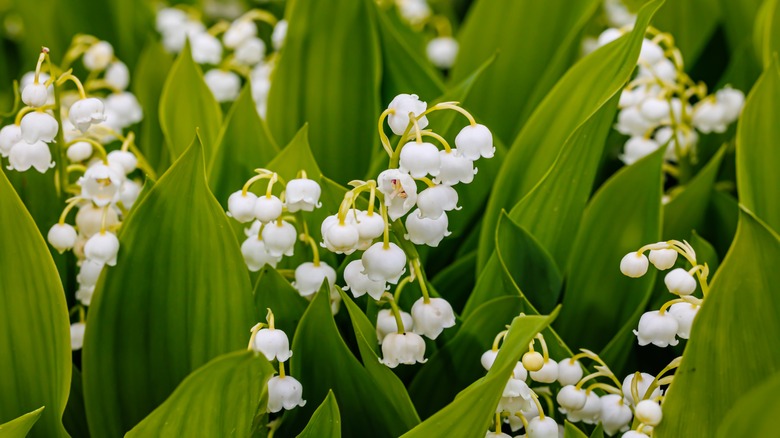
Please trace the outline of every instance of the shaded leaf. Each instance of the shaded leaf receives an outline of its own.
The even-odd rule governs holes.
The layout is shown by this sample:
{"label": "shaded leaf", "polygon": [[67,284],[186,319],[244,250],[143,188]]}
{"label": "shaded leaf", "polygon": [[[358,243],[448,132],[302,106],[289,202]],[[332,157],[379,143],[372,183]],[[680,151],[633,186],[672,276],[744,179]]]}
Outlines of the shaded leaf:
{"label": "shaded leaf", "polygon": [[341,421],[339,409],[333,392],[329,391],[326,398],[313,414],[307,425],[304,429],[298,436],[300,438],[341,438]]}
{"label": "shaded leaf", "polygon": [[652,24],[661,31],[673,35],[675,44],[680,50],[686,63],[689,68],[694,65],[710,40],[720,21],[720,8],[717,0],[677,0],[665,2],[653,17]]}
{"label": "shaded leaf", "polygon": [[261,272],[255,285],[254,294],[257,320],[264,320],[269,307],[274,313],[276,327],[286,333],[293,334],[309,303],[306,299],[301,296],[285,278],[276,270],[266,265]]}
{"label": "shaded leaf", "polygon": [[41,407],[36,410],[23,415],[17,418],[0,425],[0,437],[5,438],[22,438],[26,437],[41,415],[41,414],[45,407]]}
{"label": "shaded leaf", "polygon": [[[160,122],[159,102],[166,79],[173,64],[173,59],[165,50],[160,42],[150,39],[140,56],[137,66],[134,72],[132,89],[143,109],[143,119],[141,123],[137,143],[139,148],[152,166],[161,173],[167,168],[171,160],[169,150],[166,146]],[[190,140],[194,134],[194,133],[190,133]]]}

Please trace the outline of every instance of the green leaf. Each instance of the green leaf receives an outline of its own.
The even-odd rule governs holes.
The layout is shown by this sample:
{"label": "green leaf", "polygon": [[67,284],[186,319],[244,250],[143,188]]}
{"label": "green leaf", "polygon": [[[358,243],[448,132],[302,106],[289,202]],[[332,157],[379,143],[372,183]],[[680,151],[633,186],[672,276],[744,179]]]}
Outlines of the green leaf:
{"label": "green leaf", "polygon": [[780,48],[780,11],[777,0],[766,0],[761,6],[757,13],[753,34],[755,55],[757,60],[759,60],[765,69],[769,68],[772,65],[775,54]]}
{"label": "green leaf", "polygon": [[774,191],[780,186],[780,175],[777,171],[776,164],[780,158],[780,150],[773,146],[780,138],[780,127],[776,122],[776,115],[780,113],[780,76],[777,59],[768,66],[748,96],[738,123],[737,134],[737,184],[740,202],[775,230],[780,230],[780,200]]}
{"label": "green leaf", "polygon": [[254,289],[254,295],[256,314],[261,318],[265,316],[269,307],[274,312],[276,328],[282,330],[286,333],[293,334],[309,303],[306,299],[302,297],[284,277],[276,270],[266,265],[261,271]]}
{"label": "green leaf", "polygon": [[[690,436],[715,436],[717,426],[741,396],[752,389],[763,385],[768,376],[780,371],[780,352],[775,341],[780,337],[780,297],[776,292],[775,270],[780,262],[780,240],[776,234],[744,207],[740,212],[739,226],[732,246],[711,284],[711,288],[695,320],[684,356],[664,399],[664,411],[672,413],[685,411],[685,415],[665,415],[664,420],[653,432],[658,438]],[[728,375],[728,384],[712,385],[722,380]],[[738,436],[755,436],[747,433]]]}
{"label": "green leaf", "polygon": [[558,78],[569,65],[562,65],[557,72],[546,72],[544,67],[552,63],[558,50],[570,51],[563,43],[579,45],[579,41],[567,36],[571,34],[579,34],[589,17],[593,14],[599,2],[594,0],[572,2],[565,0],[555,0],[544,3],[532,0],[504,0],[494,1],[480,0],[472,6],[458,35],[460,47],[457,60],[452,72],[452,81],[457,83],[469,75],[492,55],[499,53],[495,65],[475,86],[475,92],[465,102],[465,108],[481,116],[495,135],[505,143],[512,142],[522,124],[520,116],[539,83],[546,75]]}
{"label": "green leaf", "polygon": [[739,213],[739,207],[736,199],[728,193],[717,190],[713,190],[710,196],[710,203],[707,213],[708,221],[704,224],[705,228],[702,231],[702,235],[706,237],[713,245],[716,249],[719,255],[725,255],[731,244],[737,228]]}
{"label": "green leaf", "polygon": [[204,147],[204,156],[207,164],[212,161],[217,145],[217,140],[222,122],[222,114],[220,106],[204,81],[200,68],[194,61],[191,54],[189,41],[187,42],[168,73],[159,101],[159,113],[160,125],[171,156],[174,161],[186,150],[197,130],[200,134]]}
{"label": "green leaf", "polygon": [[254,169],[262,166],[272,160],[279,152],[278,147],[270,136],[264,122],[259,116],[256,110],[249,83],[247,83],[238,97],[231,107],[220,133],[214,158],[208,170],[210,188],[221,204],[226,208],[229,195],[242,187],[246,180],[255,175]]}
{"label": "green leaf", "polygon": [[126,434],[127,438],[155,436],[161,437],[208,436],[216,437],[233,436],[248,437],[252,435],[253,421],[257,414],[265,414],[267,403],[267,381],[276,371],[263,355],[248,351],[238,351],[219,356],[192,372],[161,405],[135,427]]}
{"label": "green leaf", "polygon": [[[155,14],[152,4],[145,2],[138,2],[131,0],[116,0],[105,4],[111,12],[111,26],[115,27],[114,31],[116,38],[111,42],[116,42],[119,57],[127,63],[132,68],[138,58],[150,29],[154,26]],[[103,3],[98,0],[93,3]],[[106,16],[100,16],[101,20]]]}
{"label": "green leaf", "polygon": [[590,438],[602,438],[604,437],[603,426],[600,422],[594,429],[590,436]]}
{"label": "green leaf", "polygon": [[[608,180],[597,192],[586,208],[579,231],[574,243],[568,265],[567,286],[563,300],[563,307],[557,328],[563,339],[571,345],[599,351],[629,321],[638,308],[642,308],[646,305],[652,291],[653,276],[634,279],[622,275],[619,269],[619,262],[625,254],[642,246],[660,240],[661,222],[662,166],[664,147],[634,164],[623,168]],[[589,315],[586,320],[580,315]]]}
{"label": "green leaf", "polygon": [[41,407],[33,411],[25,414],[17,418],[0,425],[0,438],[25,438],[41,416],[41,413],[46,407]]}
{"label": "green leaf", "polygon": [[154,186],[122,226],[118,265],[105,271],[98,284],[88,318],[83,358],[84,391],[90,430],[92,436],[116,436],[130,429],[167,398],[180,382],[191,372],[218,355],[246,347],[248,331],[254,323],[251,287],[243,259],[224,212],[207,188],[202,145],[196,141]]}
{"label": "green leaf", "polygon": [[[557,311],[549,316],[519,316],[514,318],[494,364],[485,377],[472,384],[458,395],[452,402],[403,436],[409,438],[439,436],[461,436],[475,437],[484,435],[493,419],[494,413],[507,381],[514,367],[528,348],[529,343],[535,335],[547,327],[556,316]],[[461,360],[452,367],[468,366],[472,361],[479,367],[479,358],[486,348],[475,355],[461,355],[455,357]],[[471,341],[477,343],[488,343],[492,340],[489,333],[486,340],[481,336]],[[493,337],[504,328],[502,327],[492,333]],[[445,388],[435,388],[436,391],[441,391]]]}
{"label": "green leaf", "polygon": [[454,262],[441,271],[432,279],[432,283],[436,290],[450,303],[457,313],[461,312],[472,290],[476,283],[475,273],[476,261],[476,251],[472,251],[464,256],[456,258]]}
{"label": "green leaf", "polygon": [[587,438],[588,436],[575,426],[571,422],[565,421],[564,429],[564,433],[563,438]]}
{"label": "green leaf", "polygon": [[42,406],[47,407],[30,436],[37,437],[56,437],[67,436],[61,420],[67,400],[71,373],[68,312],[63,289],[57,271],[46,244],[35,224],[3,172],[0,172],[0,273],[0,333],[0,351],[4,352],[0,357],[0,422],[6,422]]}
{"label": "green leaf", "polygon": [[298,0],[291,3],[286,15],[289,25],[285,42],[274,74],[268,102],[268,124],[274,138],[281,143],[288,142],[304,123],[310,123],[313,152],[325,173],[341,184],[363,175],[361,170],[368,167],[373,148],[377,145],[376,117],[379,113],[379,88],[381,71],[379,47],[374,6],[370,0],[335,0],[324,2],[317,0]]}
{"label": "green leaf", "polygon": [[267,164],[267,168],[277,173],[287,181],[294,179],[300,170],[306,170],[308,178],[315,179],[319,179],[323,174],[313,153],[309,141],[309,125],[305,123],[284,148]]}
{"label": "green leaf", "polygon": [[780,411],[780,399],[776,396],[780,390],[780,372],[777,372],[739,398],[733,407],[724,418],[717,430],[717,438],[725,438],[739,436],[768,437],[776,434],[776,416]]}
{"label": "green leaf", "polygon": [[[139,60],[133,75],[133,84],[132,89],[143,109],[143,119],[141,123],[137,143],[139,148],[147,159],[156,170],[161,173],[167,168],[170,162],[169,150],[165,145],[165,141],[160,123],[159,101],[166,79],[173,64],[172,56],[167,53],[160,42],[150,39],[140,56]],[[190,132],[189,136],[190,140],[194,134]]]}
{"label": "green leaf", "polygon": [[309,422],[302,432],[298,436],[298,438],[341,438],[341,421],[339,409],[333,392],[329,391],[326,398],[313,414]]}
{"label": "green leaf", "polygon": [[653,26],[663,32],[673,35],[675,45],[680,49],[689,71],[696,62],[710,40],[720,21],[720,9],[717,0],[677,0],[666,2],[655,15],[652,21]]}
{"label": "green leaf", "polygon": [[505,159],[498,175],[486,209],[480,239],[478,262],[478,269],[483,268],[490,254],[492,240],[500,211],[512,207],[538,183],[555,161],[567,139],[579,126],[621,90],[635,67],[646,26],[655,11],[663,2],[657,0],[647,4],[639,13],[634,30],[629,34],[583,58],[568,71],[537,108],[516,138]]}
{"label": "green leaf", "polygon": [[738,1],[728,0],[720,0],[721,15],[729,44],[732,50],[734,50],[747,40],[749,40],[755,25],[756,17],[759,9],[765,0],[742,0]]}
{"label": "green leaf", "polygon": [[69,396],[65,410],[62,418],[63,424],[67,431],[71,436],[88,438],[90,436],[86,416],[86,410],[84,402],[83,385],[83,381],[80,371],[76,366],[72,366],[72,372]]}

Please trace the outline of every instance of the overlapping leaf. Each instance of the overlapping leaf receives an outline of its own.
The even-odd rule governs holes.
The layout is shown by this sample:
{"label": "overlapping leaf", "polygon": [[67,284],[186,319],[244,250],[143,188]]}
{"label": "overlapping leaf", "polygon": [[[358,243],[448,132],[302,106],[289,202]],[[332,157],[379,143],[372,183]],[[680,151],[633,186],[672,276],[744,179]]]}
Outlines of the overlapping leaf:
{"label": "overlapping leaf", "polygon": [[46,407],[41,407],[34,411],[25,414],[17,418],[0,425],[0,438],[25,438],[40,417],[41,413]]}
{"label": "overlapping leaf", "polygon": [[780,388],[780,373],[776,372],[771,376],[767,376],[766,380],[740,397],[732,408],[724,418],[717,430],[717,438],[726,438],[738,436],[766,437],[776,434],[776,414],[780,412],[780,399],[776,396]]}

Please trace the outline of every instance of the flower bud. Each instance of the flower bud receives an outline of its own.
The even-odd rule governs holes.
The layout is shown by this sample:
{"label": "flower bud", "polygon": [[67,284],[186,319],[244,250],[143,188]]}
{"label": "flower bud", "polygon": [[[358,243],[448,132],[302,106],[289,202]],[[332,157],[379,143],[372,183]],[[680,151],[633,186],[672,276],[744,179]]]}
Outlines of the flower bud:
{"label": "flower bud", "polygon": [[532,380],[542,383],[551,383],[557,380],[558,376],[558,366],[557,362],[549,358],[543,362],[542,368],[537,371],[531,371],[530,374]]}
{"label": "flower bud", "polygon": [[411,314],[414,321],[414,332],[435,340],[444,329],[454,326],[456,322],[453,310],[450,304],[444,298],[431,298],[427,304],[422,297],[412,305]]}
{"label": "flower bud", "polygon": [[277,221],[266,224],[262,231],[262,239],[265,244],[266,249],[269,254],[274,257],[291,256],[294,254],[294,247],[298,237],[296,228],[291,224],[285,221]]}
{"label": "flower bud", "polygon": [[396,284],[406,270],[406,256],[402,249],[390,241],[386,248],[383,242],[377,242],[364,252],[361,260],[364,267],[364,273],[373,281],[382,281]]}
{"label": "flower bud", "polygon": [[[494,350],[490,349],[483,353],[480,359],[481,364],[486,371],[489,371],[493,364],[498,354],[498,350]],[[521,379],[524,380],[526,379]]]}
{"label": "flower bud", "polygon": [[[379,311],[377,316],[376,331],[378,342],[381,346],[385,337],[389,334],[398,332],[398,325],[393,313],[390,309],[383,309]],[[400,312],[401,319],[404,327],[404,332],[411,332],[413,328],[413,317],[408,313],[401,311]]]}
{"label": "flower bud", "polygon": [[436,146],[428,142],[419,142],[412,141],[403,145],[400,153],[399,168],[400,171],[410,173],[413,178],[422,178],[429,174],[434,177],[439,174],[441,165],[440,161],[439,150]]}
{"label": "flower bud", "polygon": [[119,249],[119,242],[117,238],[113,233],[107,232],[101,232],[93,235],[85,244],[84,251],[87,259],[104,263],[110,266],[115,266],[117,261],[117,256]]}
{"label": "flower bud", "polygon": [[81,263],[77,280],[80,286],[95,286],[104,267],[104,263],[96,260],[88,259],[84,259]]}
{"label": "flower bud", "polygon": [[319,199],[321,194],[321,187],[315,180],[301,178],[291,180],[287,183],[285,191],[286,205],[289,212],[294,213],[298,211],[312,211],[316,208],[320,207]]}
{"label": "flower bud", "polygon": [[85,205],[81,205],[75,219],[76,225],[80,233],[88,238],[99,232],[103,225],[103,217],[105,212],[105,227],[110,228],[119,223],[118,215],[113,208],[106,209],[94,206],[91,202]]}
{"label": "flower bud", "polygon": [[394,368],[401,364],[412,365],[416,363],[424,363],[428,360],[424,358],[425,348],[425,342],[419,335],[411,332],[407,332],[402,334],[396,333],[390,333],[385,336],[382,343],[382,350],[383,358],[379,361],[390,368]]}
{"label": "flower bud", "polygon": [[647,257],[642,253],[634,252],[629,253],[623,257],[620,263],[620,269],[623,274],[629,277],[636,278],[642,277],[647,271],[649,263]]}
{"label": "flower bud", "polygon": [[646,425],[655,427],[660,423],[663,417],[661,406],[656,402],[652,400],[642,400],[637,405],[635,409],[635,414],[638,421]]}
{"label": "flower bud", "polygon": [[59,129],[59,125],[52,115],[42,112],[35,111],[29,113],[22,117],[20,125],[21,133],[22,137],[29,145],[40,141],[47,143],[53,142]]}
{"label": "flower bud", "polygon": [[204,80],[218,102],[232,102],[237,98],[240,92],[241,85],[240,78],[234,72],[217,69],[211,69],[204,76]]}
{"label": "flower bud", "polygon": [[86,132],[92,124],[96,124],[106,120],[104,105],[100,99],[94,98],[83,98],[73,103],[70,108],[68,114],[70,122],[81,131]]}
{"label": "flower bud", "polygon": [[601,397],[601,406],[600,419],[605,431],[609,435],[613,435],[620,431],[624,431],[628,429],[633,416],[630,408],[625,404],[622,396],[614,394],[609,394]]}
{"label": "flower bud", "polygon": [[323,223],[322,232],[323,238],[323,242],[322,246],[335,253],[340,254],[351,254],[356,250],[359,242],[359,232],[357,227],[350,221],[345,220],[343,224],[336,215],[328,217]]}
{"label": "flower bud", "polygon": [[232,22],[229,28],[225,32],[223,36],[223,42],[226,48],[235,49],[241,45],[241,44],[257,35],[257,26],[250,20],[245,20],[239,19]]}
{"label": "flower bud", "polygon": [[69,160],[74,163],[79,163],[88,160],[92,156],[93,150],[92,146],[90,143],[83,141],[79,141],[68,146],[66,154]]}
{"label": "flower bud", "polygon": [[653,65],[659,62],[665,58],[664,51],[658,44],[646,38],[642,42],[638,63],[643,64]]}
{"label": "flower bud", "polygon": [[669,102],[663,98],[657,97],[649,97],[640,104],[639,109],[641,114],[645,119],[654,123],[660,123],[661,121],[670,117],[671,111]]}
{"label": "flower bud", "polygon": [[670,293],[682,296],[691,295],[696,289],[697,283],[694,277],[682,268],[676,268],[668,273],[664,278],[664,282]]}
{"label": "flower bud", "polygon": [[51,227],[48,233],[47,238],[50,244],[60,253],[62,253],[67,250],[73,248],[77,240],[77,233],[74,227],[69,224],[63,223],[57,223]]}
{"label": "flower bud", "polygon": [[222,59],[222,46],[219,40],[207,32],[200,32],[190,35],[191,50],[193,60],[199,64],[209,64],[216,65],[220,63]]}
{"label": "flower bud", "polygon": [[236,48],[234,54],[236,62],[249,66],[253,66],[263,61],[266,51],[266,46],[262,39],[256,37],[252,37],[244,42]]}
{"label": "flower bud", "polygon": [[70,325],[70,331],[71,347],[72,351],[80,350],[83,346],[83,343],[85,331],[85,324],[82,322],[77,322]]}
{"label": "flower bud", "polygon": [[745,101],[745,96],[743,92],[737,89],[734,89],[728,86],[716,92],[716,99],[723,105],[724,111],[724,121],[727,123],[731,123],[738,118]]}
{"label": "flower bud", "polygon": [[247,191],[249,192],[243,193],[242,189],[231,194],[228,200],[228,211],[227,215],[232,217],[242,223],[246,223],[255,220],[255,204],[258,198],[254,193]]}
{"label": "flower bud", "polygon": [[100,41],[91,45],[86,51],[83,56],[83,62],[85,67],[90,71],[97,71],[106,69],[114,58],[114,51],[112,45],[106,41]]}
{"label": "flower bud", "polygon": [[267,250],[264,242],[259,239],[257,235],[252,235],[244,241],[241,247],[242,254],[250,272],[256,272],[263,268],[263,266],[267,264],[272,267],[275,268],[281,257],[272,256]]}
{"label": "flower bud", "polygon": [[630,165],[649,155],[655,151],[660,147],[658,143],[651,139],[649,139],[639,136],[634,136],[627,141],[624,147],[624,152],[619,157],[626,165]]}
{"label": "flower bud", "polygon": [[275,376],[269,379],[267,384],[268,390],[268,402],[267,411],[271,413],[279,412],[283,409],[290,410],[296,407],[302,407],[307,403],[302,397],[302,386],[299,381],[291,376],[288,375],[283,377],[279,376]]}
{"label": "flower bud", "polygon": [[655,126],[655,124],[645,118],[641,113],[638,107],[634,106],[625,108],[618,113],[617,123],[615,127],[619,132],[625,135],[640,137],[644,136],[647,132]]}
{"label": "flower bud", "polygon": [[263,354],[267,360],[271,361],[275,359],[280,362],[284,362],[292,356],[292,352],[289,347],[289,340],[285,332],[281,330],[268,328],[263,328],[256,333],[253,344],[253,349]]}
{"label": "flower bud", "polygon": [[267,196],[263,195],[264,196],[259,196],[255,202],[254,214],[256,219],[263,223],[266,223],[277,220],[282,214],[283,205],[280,199],[274,195]]}
{"label": "flower bud", "polygon": [[456,210],[461,209],[457,206],[458,198],[458,194],[456,190],[449,186],[441,185],[442,184],[427,188],[420,193],[417,199],[417,205],[419,209],[419,213],[421,218],[437,219],[446,211]]}
{"label": "flower bud", "polygon": [[[388,116],[387,121],[393,133],[397,135],[403,135],[410,123],[409,112],[418,117],[426,111],[427,107],[427,103],[420,100],[418,96],[414,94],[399,94],[389,103],[388,108],[396,111]],[[428,124],[427,117],[423,116],[416,121],[420,129],[424,129]]]}
{"label": "flower bud", "polygon": [[474,161],[481,157],[486,158],[493,158],[495,151],[492,134],[488,128],[480,123],[475,125],[469,125],[464,128],[456,135],[455,142],[458,153],[465,158]]}
{"label": "flower bud", "polygon": [[713,132],[724,132],[726,129],[725,115],[726,117],[726,106],[714,99],[706,99],[697,103],[694,107],[694,111],[692,117],[692,124],[701,132],[705,134]]}
{"label": "flower bud", "polygon": [[106,70],[104,79],[110,86],[119,91],[124,91],[128,87],[130,79],[130,74],[127,65],[118,60],[111,63]]}
{"label": "flower bud", "polygon": [[558,382],[562,385],[576,385],[583,376],[583,371],[581,363],[576,360],[572,361],[569,357],[558,362]]}
{"label": "flower bud", "polygon": [[42,83],[33,83],[23,88],[21,97],[23,102],[27,105],[34,108],[42,107],[47,103],[49,95],[46,85]]}
{"label": "flower bud", "polygon": [[107,159],[110,165],[114,165],[123,170],[126,175],[132,172],[136,169],[138,161],[137,157],[132,152],[119,150],[108,152]]}
{"label": "flower bud", "polygon": [[582,409],[575,411],[567,411],[567,419],[571,422],[576,422],[581,421],[586,424],[596,424],[600,419],[602,404],[601,399],[595,392],[591,391],[587,393],[586,403]]}
{"label": "flower bud", "polygon": [[543,418],[539,417],[532,418],[529,422],[527,430],[527,438],[558,438],[558,425],[554,419],[548,416]]}
{"label": "flower bud", "polygon": [[534,351],[530,351],[525,353],[522,357],[521,361],[525,369],[531,372],[535,372],[541,370],[544,365],[544,357],[538,352]]}
{"label": "flower bud", "polygon": [[431,39],[426,48],[426,55],[433,65],[441,69],[449,69],[453,66],[458,53],[459,47],[458,43],[453,37],[439,37]]}
{"label": "flower bud", "polygon": [[381,281],[374,281],[368,278],[363,272],[364,268],[361,260],[353,260],[345,267],[343,275],[347,285],[342,290],[350,290],[355,298],[359,297],[367,293],[373,300],[380,300],[382,295],[388,288],[385,282]]}
{"label": "flower bud", "polygon": [[585,405],[587,398],[587,393],[582,388],[577,388],[573,385],[566,385],[561,388],[557,395],[556,400],[560,406],[568,411],[576,411],[582,409]]}
{"label": "flower bud", "polygon": [[288,26],[288,22],[285,20],[280,20],[274,27],[271,37],[272,44],[275,50],[279,51],[282,47],[284,43],[286,37]]}
{"label": "flower bud", "polygon": [[634,330],[634,334],[637,336],[640,347],[651,343],[659,347],[664,347],[677,345],[679,341],[675,338],[678,328],[678,324],[676,318],[667,312],[662,314],[658,311],[651,311],[643,314],[639,322],[638,330]]}
{"label": "flower bud", "polygon": [[129,92],[123,92],[121,93],[115,93],[108,96],[105,101],[106,114],[107,114],[106,122],[121,129],[139,122],[143,119],[143,110],[135,95]]}
{"label": "flower bud", "polygon": [[649,254],[649,260],[657,269],[661,270],[665,270],[671,268],[675,263],[677,259],[678,253],[673,249],[661,249],[657,250],[651,250]]}
{"label": "flower bud", "polygon": [[299,292],[304,297],[314,294],[321,288],[323,281],[327,280],[329,287],[333,287],[336,280],[336,273],[334,269],[322,261],[317,265],[311,262],[306,262],[295,268],[295,280],[292,284]]}
{"label": "flower bud", "polygon": [[417,245],[427,245],[433,247],[437,247],[443,238],[451,234],[448,229],[448,219],[446,214],[442,214],[436,219],[422,218],[420,210],[416,210],[408,215],[405,222],[408,233],[404,237]]}

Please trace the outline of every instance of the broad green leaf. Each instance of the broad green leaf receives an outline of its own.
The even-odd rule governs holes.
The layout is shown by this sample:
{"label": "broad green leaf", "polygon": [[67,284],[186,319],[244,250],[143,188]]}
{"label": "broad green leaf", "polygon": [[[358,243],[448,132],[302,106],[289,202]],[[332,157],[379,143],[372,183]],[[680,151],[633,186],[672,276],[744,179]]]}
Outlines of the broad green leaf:
{"label": "broad green leaf", "polygon": [[5,423],[42,406],[47,407],[29,436],[36,437],[62,437],[67,435],[61,421],[67,400],[71,373],[68,312],[62,285],[46,244],[35,224],[3,172],[0,172],[0,275],[0,334],[0,351],[4,352],[0,357],[0,423]]}
{"label": "broad green leaf", "polygon": [[713,190],[710,196],[710,203],[707,213],[708,220],[705,224],[701,234],[708,239],[716,249],[719,256],[724,256],[730,247],[737,228],[739,213],[739,207],[736,199],[731,195],[725,192],[718,190]]}
{"label": "broad green leaf", "polygon": [[568,138],[579,126],[621,90],[635,67],[646,26],[655,11],[662,4],[660,0],[647,3],[639,13],[634,30],[629,34],[597,50],[574,65],[561,79],[537,108],[516,138],[506,157],[498,174],[485,213],[479,245],[478,268],[483,268],[490,254],[492,240],[500,211],[512,207],[535,186],[553,164]]}
{"label": "broad green leaf", "polygon": [[688,70],[694,65],[710,40],[720,21],[720,11],[718,0],[674,0],[665,2],[655,15],[652,21],[652,25],[661,31],[672,35],[676,46],[680,49]]}
{"label": "broad green leaf", "polygon": [[210,188],[225,209],[229,195],[241,188],[246,181],[255,174],[254,169],[261,167],[272,160],[279,151],[278,147],[270,136],[264,122],[259,116],[256,110],[249,83],[247,83],[237,99],[233,104],[222,127],[218,140],[214,158],[208,170]]}
{"label": "broad green leaf", "polygon": [[581,430],[571,423],[567,421],[565,421],[563,438],[586,438],[589,436],[584,433]]}
{"label": "broad green leaf", "polygon": [[717,431],[717,438],[726,438],[739,436],[766,437],[774,436],[777,432],[776,427],[776,416],[780,411],[780,399],[776,396],[780,390],[780,372],[776,372],[771,376],[767,377],[762,383],[738,398],[734,406],[723,419]]}
{"label": "broad green leaf", "polygon": [[307,425],[304,429],[298,436],[298,438],[341,438],[341,419],[338,404],[332,391],[329,391],[326,398],[313,414]]}
{"label": "broad green leaf", "polygon": [[777,0],[766,0],[757,13],[753,36],[756,59],[759,60],[765,69],[769,68],[772,64],[774,55],[780,48],[780,11]]}
{"label": "broad green leaf", "polygon": [[571,345],[599,351],[627,323],[638,308],[645,306],[652,290],[653,276],[634,279],[622,275],[618,265],[624,255],[648,243],[658,242],[661,230],[661,203],[663,147],[631,166],[624,167],[608,180],[597,192],[585,210],[579,232],[573,245],[567,269],[567,287],[564,293],[563,306],[557,329],[562,338]]}
{"label": "broad green leaf", "polygon": [[41,415],[41,414],[45,407],[41,407],[33,411],[25,414],[17,418],[0,425],[0,438],[22,438],[26,437]]}
{"label": "broad green leaf", "polygon": [[284,277],[276,270],[266,265],[260,273],[254,291],[254,298],[257,318],[264,320],[269,307],[274,313],[276,327],[289,334],[293,334],[309,303],[306,299],[302,297]]}
{"label": "broad green leaf", "polygon": [[780,151],[774,145],[780,138],[780,126],[776,122],[776,116],[780,111],[780,73],[778,69],[778,62],[774,61],[766,69],[748,97],[738,123],[737,134],[737,184],[740,202],[775,230],[780,230],[780,201],[775,192],[780,185],[780,178],[776,166],[780,159]]}
{"label": "broad green leaf", "polygon": [[277,372],[263,355],[250,351],[239,351],[219,356],[192,372],[161,405],[125,435],[129,438],[138,437],[169,437],[202,436],[223,437],[227,436],[248,437],[252,435],[253,420],[258,414],[266,412],[267,400],[267,380]]}
{"label": "broad green leaf", "polygon": [[154,186],[122,226],[118,266],[109,268],[99,281],[88,318],[83,358],[84,391],[90,430],[92,436],[117,436],[130,429],[167,398],[188,374],[218,355],[246,347],[248,331],[255,321],[249,277],[238,245],[230,230],[227,216],[207,188],[202,147],[197,140]]}
{"label": "broad green leaf", "polygon": [[284,46],[274,73],[268,103],[268,124],[274,138],[280,143],[288,142],[305,122],[310,124],[312,150],[325,173],[338,182],[343,183],[362,176],[362,169],[368,168],[372,150],[378,142],[376,123],[380,108],[379,95],[381,64],[374,6],[372,0],[297,0],[290,4],[286,15],[289,26]]}
{"label": "broad green leaf", "polygon": [[[160,42],[150,39],[141,54],[134,72],[132,89],[143,109],[143,117],[137,139],[138,146],[146,158],[157,171],[161,173],[167,168],[171,160],[169,150],[165,145],[165,140],[160,123],[160,113],[159,102],[166,79],[173,64],[172,56],[167,53]],[[195,134],[189,133],[190,139]]]}
{"label": "broad green leaf", "polygon": [[757,14],[759,9],[765,0],[742,0],[738,1],[728,0],[719,0],[720,6],[722,13],[723,24],[730,47],[734,50],[747,40],[750,40],[755,23]]}
{"label": "broad green leaf", "polygon": [[277,173],[287,181],[296,178],[300,170],[305,170],[309,179],[319,179],[323,174],[313,153],[309,141],[309,124],[304,124],[301,128],[283,149],[267,164],[266,168]]}
{"label": "broad green leaf", "polygon": [[459,47],[458,58],[452,72],[452,80],[457,83],[470,74],[492,55],[500,53],[493,69],[487,72],[475,86],[475,92],[465,101],[467,109],[480,115],[497,137],[507,144],[513,140],[521,125],[520,116],[530,97],[545,75],[560,76],[568,66],[564,65],[558,72],[545,72],[544,66],[550,64],[558,50],[568,51],[568,47],[562,47],[564,42],[580,45],[567,35],[579,34],[587,19],[593,13],[599,2],[592,0],[572,2],[565,0],[542,2],[531,0],[503,0],[497,1],[479,0],[472,6],[458,35]]}
{"label": "broad green leaf", "polygon": [[[780,240],[774,232],[743,207],[736,236],[730,250],[713,280],[709,291],[694,323],[685,353],[664,400],[664,411],[671,413],[684,411],[686,415],[666,415],[653,434],[659,438],[691,436],[715,436],[717,426],[742,395],[763,384],[769,376],[780,371],[780,353],[776,341],[780,336],[780,320],[776,317],[780,311],[780,297],[776,292],[775,270],[780,262]],[[712,384],[723,380],[727,375],[729,384]]]}
{"label": "broad green leaf", "polygon": [[159,120],[168,150],[174,161],[186,150],[197,130],[204,144],[204,156],[207,164],[212,161],[217,145],[217,141],[222,121],[222,113],[221,108],[203,79],[201,68],[193,61],[188,41],[171,68],[165,81],[159,100]]}
{"label": "broad green leaf", "polygon": [[[507,381],[522,354],[527,351],[529,343],[535,335],[547,327],[556,316],[557,311],[549,316],[518,316],[513,319],[495,362],[485,377],[475,382],[463,391],[449,404],[403,436],[409,438],[439,436],[454,436],[475,437],[484,435],[493,419],[495,410]],[[486,348],[473,355],[463,355],[455,356],[460,363],[452,364],[454,368],[472,365],[468,362],[474,362],[481,368],[479,358]],[[480,336],[470,341],[474,343],[489,344],[492,339],[488,333],[487,340]],[[501,327],[493,333],[493,336],[505,328]],[[439,387],[434,389],[441,392],[444,388]]]}

